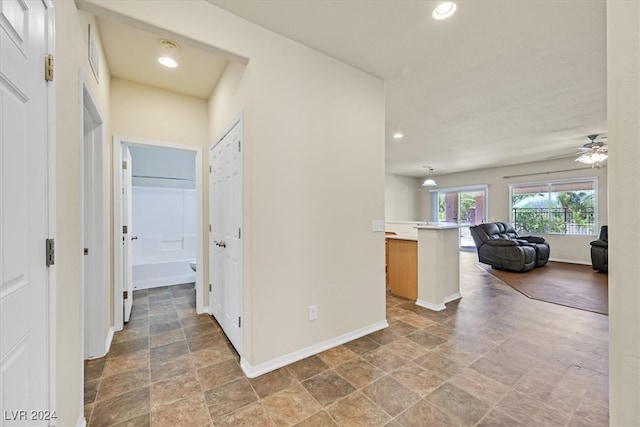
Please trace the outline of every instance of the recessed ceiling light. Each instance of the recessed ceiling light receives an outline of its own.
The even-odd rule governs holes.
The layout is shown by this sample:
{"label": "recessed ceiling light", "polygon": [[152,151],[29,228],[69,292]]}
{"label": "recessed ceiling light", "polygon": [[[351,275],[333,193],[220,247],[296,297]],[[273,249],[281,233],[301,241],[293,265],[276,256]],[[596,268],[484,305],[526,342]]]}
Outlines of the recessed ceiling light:
{"label": "recessed ceiling light", "polygon": [[400,132],[397,132],[393,134],[393,138],[397,140],[402,139],[404,136],[404,134]]}
{"label": "recessed ceiling light", "polygon": [[452,1],[443,1],[438,4],[434,10],[432,14],[433,18],[437,20],[442,20],[447,19],[454,15],[457,8],[456,2]]}
{"label": "recessed ceiling light", "polygon": [[160,54],[158,58],[158,62],[164,66],[170,68],[175,68],[179,65],[176,59],[178,56],[178,52],[180,49],[178,43],[172,40],[164,39],[159,39],[160,49]]}
{"label": "recessed ceiling light", "polygon": [[179,65],[178,64],[175,60],[167,56],[163,56],[158,58],[158,62],[162,65],[169,68],[175,68]]}

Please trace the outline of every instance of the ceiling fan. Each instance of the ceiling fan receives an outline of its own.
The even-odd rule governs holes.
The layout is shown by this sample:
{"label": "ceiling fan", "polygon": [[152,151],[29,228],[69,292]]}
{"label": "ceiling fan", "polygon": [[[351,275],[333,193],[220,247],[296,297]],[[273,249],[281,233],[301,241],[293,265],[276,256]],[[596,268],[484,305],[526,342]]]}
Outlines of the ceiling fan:
{"label": "ceiling fan", "polygon": [[605,137],[601,137],[598,141],[598,134],[588,135],[590,142],[585,144],[577,150],[582,150],[582,152],[579,157],[575,159],[575,161],[591,165],[594,167],[600,166],[601,163],[608,158],[608,150],[607,146],[604,142]]}

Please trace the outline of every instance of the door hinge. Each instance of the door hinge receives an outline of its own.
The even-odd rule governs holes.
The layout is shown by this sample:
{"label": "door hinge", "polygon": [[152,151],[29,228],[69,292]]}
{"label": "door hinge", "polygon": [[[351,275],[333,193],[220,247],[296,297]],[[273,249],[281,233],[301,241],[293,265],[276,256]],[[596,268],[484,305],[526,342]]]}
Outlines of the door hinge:
{"label": "door hinge", "polygon": [[45,249],[46,253],[46,266],[50,266],[55,264],[55,239],[46,239]]}
{"label": "door hinge", "polygon": [[52,54],[49,54],[45,55],[45,80],[48,81],[53,81],[54,79],[54,55]]}
{"label": "door hinge", "polygon": [[239,139],[238,144],[238,152],[242,151],[241,150],[241,142]]}
{"label": "door hinge", "polygon": [[128,234],[128,227],[129,226],[125,225],[123,227],[123,234]]}
{"label": "door hinge", "polygon": [[209,165],[209,170],[210,174],[212,171],[212,167],[213,166]]}
{"label": "door hinge", "polygon": [[126,299],[124,300],[128,299],[128,291],[123,291],[123,299]]}
{"label": "door hinge", "polygon": [[212,286],[213,285],[209,284],[209,292],[213,291],[212,290]]}
{"label": "door hinge", "polygon": [[238,326],[240,329],[241,325],[241,318],[239,315],[238,320]]}
{"label": "door hinge", "polygon": [[238,239],[242,238],[241,237],[241,228],[238,228]]}
{"label": "door hinge", "polygon": [[127,161],[122,161],[122,169],[125,169],[126,171],[127,167]]}
{"label": "door hinge", "polygon": [[83,254],[86,255],[90,254],[89,253],[89,248],[84,248]]}
{"label": "door hinge", "polygon": [[213,231],[212,230],[212,227],[210,223],[209,225],[209,232]]}

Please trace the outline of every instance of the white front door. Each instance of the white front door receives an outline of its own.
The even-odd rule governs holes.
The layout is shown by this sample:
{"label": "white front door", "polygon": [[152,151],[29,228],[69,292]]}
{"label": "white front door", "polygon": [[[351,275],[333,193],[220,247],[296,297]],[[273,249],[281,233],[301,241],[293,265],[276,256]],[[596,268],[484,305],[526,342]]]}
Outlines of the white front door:
{"label": "white front door", "polygon": [[210,310],[239,354],[242,354],[243,343],[242,334],[243,299],[242,256],[242,151],[243,136],[242,121],[238,120],[210,151],[211,174],[210,221],[212,227],[210,235],[210,273],[211,277]]}
{"label": "white front door", "polygon": [[133,298],[133,265],[132,238],[133,234],[132,213],[132,164],[130,151],[128,146],[123,146],[123,160],[124,158],[122,180],[123,186],[122,197],[123,217],[122,221],[123,225],[122,239],[123,247],[123,309],[124,311],[123,316],[124,322],[128,322],[131,314]]}
{"label": "white front door", "polygon": [[49,304],[52,283],[47,265],[46,241],[49,236],[49,149],[48,108],[48,86],[44,74],[44,61],[52,32],[52,22],[48,6],[41,1],[0,0],[0,206],[1,210],[0,231],[1,238],[0,257],[0,426],[19,425],[39,426],[54,424],[50,412],[50,391],[51,377],[49,356],[53,345],[50,341]]}

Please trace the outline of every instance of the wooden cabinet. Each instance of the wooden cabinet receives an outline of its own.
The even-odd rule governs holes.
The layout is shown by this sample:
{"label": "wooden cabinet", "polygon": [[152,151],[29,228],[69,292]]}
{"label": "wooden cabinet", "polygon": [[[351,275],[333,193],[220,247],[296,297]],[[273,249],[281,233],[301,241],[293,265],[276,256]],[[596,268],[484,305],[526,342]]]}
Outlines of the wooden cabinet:
{"label": "wooden cabinet", "polygon": [[386,242],[387,279],[390,290],[392,294],[407,298],[413,300],[417,300],[417,241],[399,238],[387,237]]}

